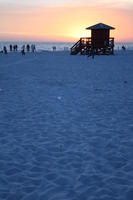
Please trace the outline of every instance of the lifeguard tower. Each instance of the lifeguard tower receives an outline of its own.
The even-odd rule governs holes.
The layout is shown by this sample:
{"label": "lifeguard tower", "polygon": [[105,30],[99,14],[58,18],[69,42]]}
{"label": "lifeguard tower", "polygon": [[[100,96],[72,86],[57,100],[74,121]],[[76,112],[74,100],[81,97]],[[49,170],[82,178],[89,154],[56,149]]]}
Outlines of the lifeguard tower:
{"label": "lifeguard tower", "polygon": [[72,46],[71,51],[71,55],[75,55],[79,53],[82,55],[86,55],[91,53],[91,52],[93,48],[94,53],[98,55],[107,55],[114,54],[114,38],[112,37],[110,37],[110,30],[116,29],[115,28],[108,25],[102,23],[98,23],[98,24],[85,28],[88,30],[91,30],[91,37],[84,37],[80,38],[80,40]]}

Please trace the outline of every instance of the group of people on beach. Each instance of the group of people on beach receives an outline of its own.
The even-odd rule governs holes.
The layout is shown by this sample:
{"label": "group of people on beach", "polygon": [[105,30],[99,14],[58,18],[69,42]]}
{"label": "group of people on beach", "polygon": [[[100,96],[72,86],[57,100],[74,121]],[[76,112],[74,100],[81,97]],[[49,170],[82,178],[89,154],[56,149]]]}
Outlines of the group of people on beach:
{"label": "group of people on beach", "polygon": [[[33,44],[29,45],[29,44],[25,45],[21,45],[23,46],[20,48],[20,53],[21,51],[22,55],[25,55],[26,52],[30,52],[34,53],[36,50],[36,46]],[[18,45],[14,45],[10,44],[9,47],[9,51],[11,52],[15,52],[19,51],[18,49]],[[3,50],[0,51],[2,53],[7,54],[8,52],[6,45],[5,47],[4,45]]]}
{"label": "group of people on beach", "polygon": [[36,48],[34,44],[30,45],[28,44],[25,46],[24,44],[21,48],[21,51],[22,55],[25,55],[25,51],[34,53],[36,50]]}

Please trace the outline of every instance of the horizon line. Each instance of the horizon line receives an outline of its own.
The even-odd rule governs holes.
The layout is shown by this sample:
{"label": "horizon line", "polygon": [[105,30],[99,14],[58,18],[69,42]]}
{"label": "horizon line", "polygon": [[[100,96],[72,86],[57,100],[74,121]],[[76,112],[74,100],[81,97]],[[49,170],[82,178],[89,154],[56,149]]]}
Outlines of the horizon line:
{"label": "horizon line", "polygon": [[[41,43],[74,43],[79,39],[75,40],[70,40],[72,41],[68,40],[55,40],[57,39],[53,40],[44,40],[46,39],[42,40],[31,39],[27,40],[29,39],[23,39],[25,40],[21,39],[15,40],[11,39],[7,39],[6,41],[6,39],[2,39],[2,41],[0,38],[0,43],[5,42],[19,42],[19,43],[24,42],[28,42],[32,43],[30,42]],[[124,43],[122,42],[127,43],[133,43],[133,40],[128,40],[124,39],[122,40],[115,40],[115,43]]]}

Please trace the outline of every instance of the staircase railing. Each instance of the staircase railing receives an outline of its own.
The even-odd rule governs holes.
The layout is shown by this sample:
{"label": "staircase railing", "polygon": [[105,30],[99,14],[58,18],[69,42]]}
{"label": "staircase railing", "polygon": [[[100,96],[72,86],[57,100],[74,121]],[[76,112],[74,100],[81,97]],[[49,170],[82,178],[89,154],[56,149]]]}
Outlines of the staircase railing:
{"label": "staircase railing", "polygon": [[71,54],[75,55],[79,53],[80,51],[81,55],[84,50],[87,50],[88,47],[91,46],[91,38],[85,37],[81,37],[83,38],[79,38],[81,39],[75,43],[71,48]]}
{"label": "staircase railing", "polygon": [[107,42],[106,46],[105,47],[104,40],[95,39],[93,42],[91,37],[81,37],[83,38],[79,38],[81,39],[75,43],[71,48],[71,54],[74,55],[79,54],[77,53],[84,54],[89,54],[91,52],[92,44],[93,43],[94,48],[97,55],[100,52],[104,54],[108,52],[109,50],[109,54],[113,54],[114,44],[114,38],[110,37],[108,41]]}
{"label": "staircase railing", "polygon": [[79,52],[80,48],[80,40],[74,44],[71,48],[71,54],[77,54]]}
{"label": "staircase railing", "polygon": [[74,49],[80,42],[80,40],[76,42],[71,48],[72,49]]}

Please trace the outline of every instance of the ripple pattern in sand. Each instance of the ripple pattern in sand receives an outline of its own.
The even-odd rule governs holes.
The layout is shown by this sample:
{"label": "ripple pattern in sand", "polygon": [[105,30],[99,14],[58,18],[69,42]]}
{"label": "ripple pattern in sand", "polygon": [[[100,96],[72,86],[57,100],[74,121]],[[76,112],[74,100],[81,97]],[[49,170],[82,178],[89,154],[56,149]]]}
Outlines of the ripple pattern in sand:
{"label": "ripple pattern in sand", "polygon": [[[123,73],[123,68],[118,65],[117,69],[120,73],[116,73],[114,65],[112,64],[107,71],[105,63],[111,58],[105,58],[104,62],[99,58],[88,66],[88,61],[78,56],[78,59],[57,53],[58,54],[36,55],[39,57],[30,62],[23,61],[26,63],[22,66],[16,63],[12,66],[7,63],[6,68],[2,67],[1,72],[0,87],[3,88],[0,92],[0,158],[0,200],[100,200],[133,200],[133,169],[132,148],[133,144],[132,133],[133,129],[132,122],[133,111],[132,90],[131,85],[125,86],[123,81],[121,81],[121,77],[127,80],[127,74]],[[132,81],[128,75],[128,82]],[[54,64],[58,61],[58,64]]]}

